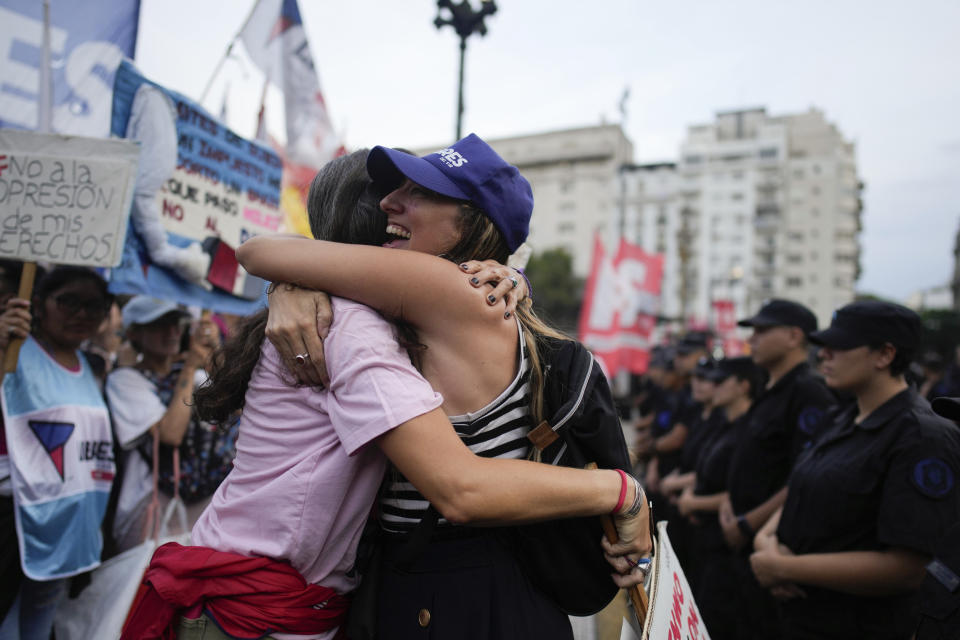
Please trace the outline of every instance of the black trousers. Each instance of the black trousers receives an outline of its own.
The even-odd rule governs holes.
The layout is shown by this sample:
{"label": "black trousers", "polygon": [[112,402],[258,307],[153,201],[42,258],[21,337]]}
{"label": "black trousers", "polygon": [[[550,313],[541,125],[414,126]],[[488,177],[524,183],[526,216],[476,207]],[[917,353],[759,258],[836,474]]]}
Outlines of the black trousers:
{"label": "black trousers", "polygon": [[378,638],[386,639],[531,640],[573,640],[569,618],[527,580],[506,544],[495,535],[482,533],[463,539],[431,542],[418,559],[404,571],[394,565],[403,543],[386,542],[383,549],[383,565],[377,600],[377,618]]}

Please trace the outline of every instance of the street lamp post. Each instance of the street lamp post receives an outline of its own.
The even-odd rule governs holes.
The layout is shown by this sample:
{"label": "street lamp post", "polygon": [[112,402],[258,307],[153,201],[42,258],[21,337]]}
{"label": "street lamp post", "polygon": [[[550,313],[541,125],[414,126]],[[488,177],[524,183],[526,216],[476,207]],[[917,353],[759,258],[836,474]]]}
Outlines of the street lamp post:
{"label": "street lamp post", "polygon": [[[494,14],[498,8],[493,0],[482,0],[480,10],[475,12],[468,0],[462,0],[456,4],[449,0],[437,0],[438,14],[434,22],[435,26],[439,29],[446,25],[453,26],[460,38],[460,57],[456,135],[457,141],[462,137],[463,95],[464,63],[467,38],[476,31],[485,37],[487,31],[484,22],[485,17]],[[444,18],[439,14],[444,8],[450,11],[450,17]]]}

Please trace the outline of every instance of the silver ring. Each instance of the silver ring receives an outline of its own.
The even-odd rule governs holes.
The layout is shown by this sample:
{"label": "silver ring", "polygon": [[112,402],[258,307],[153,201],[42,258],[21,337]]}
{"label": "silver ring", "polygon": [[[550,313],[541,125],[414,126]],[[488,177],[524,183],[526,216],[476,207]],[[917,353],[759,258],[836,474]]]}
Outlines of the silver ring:
{"label": "silver ring", "polygon": [[295,355],[295,360],[298,365],[305,365],[307,361],[310,357],[308,353],[299,354]]}
{"label": "silver ring", "polygon": [[509,276],[507,279],[512,282],[512,288],[515,289],[519,284],[519,279],[515,276]]}

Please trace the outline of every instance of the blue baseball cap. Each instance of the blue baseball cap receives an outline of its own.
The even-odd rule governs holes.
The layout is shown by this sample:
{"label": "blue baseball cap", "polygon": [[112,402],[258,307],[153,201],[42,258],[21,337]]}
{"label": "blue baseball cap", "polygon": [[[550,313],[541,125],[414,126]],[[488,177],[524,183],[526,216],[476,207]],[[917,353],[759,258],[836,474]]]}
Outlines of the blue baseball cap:
{"label": "blue baseball cap", "polygon": [[420,158],[391,148],[376,145],[367,156],[367,171],[374,183],[389,187],[397,187],[406,178],[415,183],[447,197],[466,201],[483,210],[503,236],[512,254],[527,238],[533,207],[533,196],[531,187],[515,166],[509,164],[478,136],[472,133],[447,148]]}

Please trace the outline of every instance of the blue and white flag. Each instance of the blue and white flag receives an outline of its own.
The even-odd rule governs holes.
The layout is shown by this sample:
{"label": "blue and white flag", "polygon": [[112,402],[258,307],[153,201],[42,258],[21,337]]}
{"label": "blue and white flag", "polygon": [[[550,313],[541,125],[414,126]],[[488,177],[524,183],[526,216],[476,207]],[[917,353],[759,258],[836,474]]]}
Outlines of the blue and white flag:
{"label": "blue and white flag", "polygon": [[[122,57],[134,57],[140,5],[139,0],[98,0],[94,2],[79,2],[75,0],[50,0],[51,68],[53,80],[53,132],[94,137],[107,137],[109,131],[113,77]],[[0,0],[0,127],[34,130],[38,128],[40,70],[43,38],[43,3],[39,0]]]}
{"label": "blue and white flag", "polygon": [[2,385],[4,429],[8,455],[0,457],[0,465],[9,467],[15,506],[15,518],[23,572],[33,580],[48,580],[71,576],[91,569],[99,565],[102,546],[101,527],[116,469],[109,415],[91,368],[80,353],[80,371],[67,370],[50,357],[32,337],[28,337],[21,348],[16,372],[6,375]]}

